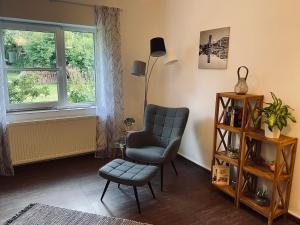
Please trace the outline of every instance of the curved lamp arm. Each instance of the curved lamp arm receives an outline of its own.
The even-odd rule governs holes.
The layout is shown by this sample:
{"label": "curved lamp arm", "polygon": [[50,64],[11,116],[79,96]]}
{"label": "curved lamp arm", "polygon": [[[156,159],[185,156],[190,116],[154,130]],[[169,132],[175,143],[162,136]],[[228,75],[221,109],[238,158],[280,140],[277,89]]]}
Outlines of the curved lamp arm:
{"label": "curved lamp arm", "polygon": [[[131,74],[133,75],[140,76],[145,76],[145,84],[144,103],[144,111],[147,104],[148,89],[151,76],[153,69],[159,57],[166,55],[166,50],[164,40],[162,37],[155,37],[157,38],[152,38],[150,41],[150,53],[149,55],[147,65],[145,62],[139,61],[134,61]],[[151,56],[156,58],[151,67],[150,69],[150,65],[149,65]]]}
{"label": "curved lamp arm", "polygon": [[[145,93],[144,106],[144,110],[147,104],[148,90],[148,89],[151,76],[153,69],[158,59],[158,57],[157,57],[152,65],[148,76],[149,59],[148,62],[147,67],[147,71],[145,77]],[[150,56],[149,54],[149,58],[150,60]]]}

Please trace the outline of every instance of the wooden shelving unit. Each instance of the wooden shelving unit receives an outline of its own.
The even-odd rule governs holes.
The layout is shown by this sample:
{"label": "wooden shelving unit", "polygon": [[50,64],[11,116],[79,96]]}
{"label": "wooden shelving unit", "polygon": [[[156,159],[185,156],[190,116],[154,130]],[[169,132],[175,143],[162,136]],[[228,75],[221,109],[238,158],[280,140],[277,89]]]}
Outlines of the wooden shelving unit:
{"label": "wooden shelving unit", "polygon": [[[237,168],[237,174],[236,181],[238,181],[238,176],[240,164],[240,157],[236,159],[231,158],[227,155],[228,147],[231,143],[232,135],[239,135],[240,143],[242,142],[242,135],[245,130],[251,129],[253,122],[255,113],[258,107],[261,107],[263,103],[263,95],[251,95],[253,94],[240,95],[230,92],[226,92],[224,93],[217,93],[216,97],[214,137],[214,149],[213,154],[212,167],[217,164],[218,165],[231,165]],[[238,104],[242,109],[241,127],[237,127],[224,124],[225,111],[229,107],[233,107],[237,106]],[[224,186],[222,185],[215,185],[213,186],[237,200],[237,186],[235,189],[229,185]]]}
{"label": "wooden shelving unit", "polygon": [[234,198],[235,198],[236,194],[234,189],[230,186],[224,185],[226,186],[222,185],[219,185],[213,184],[214,186],[225,193]]}
{"label": "wooden shelving unit", "polygon": [[[246,205],[253,209],[255,211],[266,217],[268,217],[270,213],[270,207],[261,206],[259,205],[255,202],[253,197],[242,194],[240,197],[240,202],[241,202]],[[278,216],[280,216],[284,214],[285,213],[283,209],[277,209],[275,213]]]}
{"label": "wooden shelving unit", "polygon": [[[216,94],[216,99],[213,148],[212,167],[215,165],[224,165],[231,166],[237,169],[236,180],[236,187],[234,188],[229,185],[219,185],[213,184],[213,186],[233,198],[237,208],[241,202],[264,216],[268,219],[268,225],[271,225],[274,219],[288,212],[289,201],[295,160],[297,145],[297,139],[282,135],[277,139],[266,138],[263,130],[253,127],[254,121],[257,114],[257,108],[263,106],[263,96],[250,94],[244,95],[239,95],[229,92]],[[257,183],[259,178],[272,183],[272,192],[270,196],[270,206],[264,206],[257,204],[254,197],[257,189]],[[259,161],[261,154],[261,149],[262,143],[267,143],[276,147],[276,156],[274,160],[275,164],[275,171],[271,171],[269,167],[264,165]],[[237,104],[242,107],[243,110],[240,127],[231,126],[224,123],[225,110],[230,106],[233,107]],[[227,153],[229,144],[231,145],[233,135],[238,136],[239,144],[239,157],[236,159],[230,158]]]}
{"label": "wooden shelving unit", "polygon": [[[243,139],[241,151],[240,167],[237,198],[237,207],[241,202],[249,207],[268,218],[268,225],[271,225],[274,219],[288,212],[289,201],[296,153],[297,145],[297,140],[298,139],[281,135],[279,139],[274,139],[266,138],[262,130],[255,131],[252,130],[243,132]],[[246,195],[249,193],[255,193],[257,186],[257,178],[264,179],[272,183],[272,188],[270,198],[270,205],[266,207],[261,206],[256,203],[253,196]],[[276,154],[274,162],[275,164],[275,171],[271,171],[269,167],[258,164],[256,162],[261,151],[261,143],[267,143],[276,146]]]}
{"label": "wooden shelving unit", "polygon": [[214,156],[217,159],[227,163],[233,165],[237,167],[239,166],[239,161],[238,159],[234,159],[229,157],[226,155],[226,151],[218,151],[220,152],[216,152]]}

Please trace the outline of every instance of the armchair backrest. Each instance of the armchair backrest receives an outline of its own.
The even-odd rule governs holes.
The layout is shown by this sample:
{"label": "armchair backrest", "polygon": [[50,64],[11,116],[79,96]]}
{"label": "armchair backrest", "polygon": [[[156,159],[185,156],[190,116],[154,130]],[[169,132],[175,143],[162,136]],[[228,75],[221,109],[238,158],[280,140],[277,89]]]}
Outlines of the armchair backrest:
{"label": "armchair backrest", "polygon": [[156,146],[167,147],[170,142],[173,139],[177,137],[182,137],[188,119],[189,113],[189,109],[184,107],[185,108],[171,108],[154,105],[150,104],[146,106],[145,112],[144,123],[145,129],[151,136],[151,144]]}

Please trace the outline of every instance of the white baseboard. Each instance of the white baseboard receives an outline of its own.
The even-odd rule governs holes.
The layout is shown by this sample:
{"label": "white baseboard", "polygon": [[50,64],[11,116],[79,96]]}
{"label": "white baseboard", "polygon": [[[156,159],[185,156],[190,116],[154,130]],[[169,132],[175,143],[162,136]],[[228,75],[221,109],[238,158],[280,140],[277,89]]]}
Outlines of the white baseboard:
{"label": "white baseboard", "polygon": [[288,210],[288,213],[300,220],[300,214],[298,213],[296,213],[290,210]]}
{"label": "white baseboard", "polygon": [[208,167],[203,165],[196,161],[187,156],[182,153],[178,152],[179,155],[188,160],[198,165],[203,168],[205,168],[207,170],[211,171],[211,170],[210,166],[208,169]]}
{"label": "white baseboard", "polygon": [[[207,169],[207,170],[211,171],[211,168],[209,168],[203,165],[187,156],[182,153],[178,152],[179,155],[188,160],[198,165],[203,168]],[[289,209],[288,213],[297,218],[300,219],[300,215],[297,213],[294,212],[290,210]]]}

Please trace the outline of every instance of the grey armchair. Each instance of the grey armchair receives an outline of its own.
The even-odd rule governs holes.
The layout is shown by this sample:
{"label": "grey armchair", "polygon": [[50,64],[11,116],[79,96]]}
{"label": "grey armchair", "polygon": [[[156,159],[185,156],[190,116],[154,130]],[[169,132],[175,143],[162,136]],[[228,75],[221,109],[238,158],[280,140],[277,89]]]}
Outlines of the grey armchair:
{"label": "grey armchair", "polygon": [[161,169],[161,192],[163,189],[163,168],[165,163],[170,162],[177,176],[178,174],[173,159],[176,157],[188,118],[189,112],[189,108],[169,108],[150,104],[146,106],[144,124],[144,130],[130,133],[127,137],[126,157],[142,163],[159,165]]}

